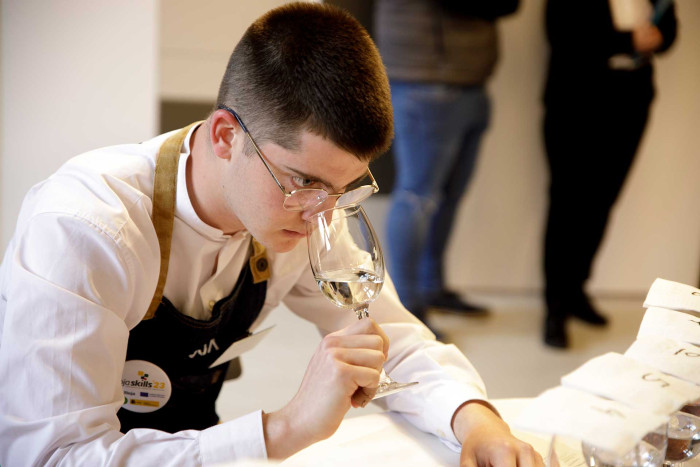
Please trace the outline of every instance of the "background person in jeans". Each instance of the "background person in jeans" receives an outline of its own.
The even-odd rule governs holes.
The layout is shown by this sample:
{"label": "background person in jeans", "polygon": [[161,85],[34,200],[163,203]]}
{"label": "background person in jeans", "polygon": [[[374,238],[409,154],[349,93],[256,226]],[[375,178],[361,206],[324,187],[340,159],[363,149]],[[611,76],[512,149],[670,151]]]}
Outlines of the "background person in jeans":
{"label": "background person in jeans", "polygon": [[496,18],[513,13],[517,8],[519,0],[502,0],[487,2],[470,2],[418,0],[378,0],[375,4],[375,32],[379,48],[390,79],[395,128],[394,152],[397,177],[387,221],[387,238],[389,266],[403,304],[415,315],[424,321],[427,307],[441,308],[469,315],[485,313],[483,308],[466,302],[445,287],[443,258],[460,200],[467,187],[474,165],[482,135],[489,122],[490,105],[484,87],[497,62],[497,39]]}

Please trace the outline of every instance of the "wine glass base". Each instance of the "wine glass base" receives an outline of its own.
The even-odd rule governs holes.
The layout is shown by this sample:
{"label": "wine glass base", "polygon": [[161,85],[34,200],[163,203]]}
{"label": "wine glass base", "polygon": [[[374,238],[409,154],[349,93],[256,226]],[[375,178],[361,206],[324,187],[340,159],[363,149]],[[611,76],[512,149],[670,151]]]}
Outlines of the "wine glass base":
{"label": "wine glass base", "polygon": [[372,400],[374,400],[396,393],[415,385],[419,382],[400,383],[391,381],[389,382],[382,382],[379,386],[375,395]]}

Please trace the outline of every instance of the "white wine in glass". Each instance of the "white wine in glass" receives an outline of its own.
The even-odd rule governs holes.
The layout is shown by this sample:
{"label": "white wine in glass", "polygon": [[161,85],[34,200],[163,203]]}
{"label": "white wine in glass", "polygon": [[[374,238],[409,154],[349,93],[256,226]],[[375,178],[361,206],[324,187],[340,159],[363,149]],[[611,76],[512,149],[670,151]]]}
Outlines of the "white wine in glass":
{"label": "white wine in glass", "polygon": [[[312,271],[322,293],[337,306],[353,310],[359,319],[369,316],[369,304],[376,299],[383,285],[385,272],[383,255],[376,234],[362,207],[358,206],[351,206],[322,211],[309,218],[306,225],[309,255]],[[417,383],[396,383],[383,370],[374,400],[404,389]]]}
{"label": "white wine in glass", "polygon": [[368,271],[364,269],[357,268],[357,269],[331,271],[319,274],[315,276],[322,293],[339,307],[356,309],[360,311],[358,318],[368,316],[367,307],[369,303],[375,299],[382,287],[383,283],[383,278],[379,276],[372,271]]}

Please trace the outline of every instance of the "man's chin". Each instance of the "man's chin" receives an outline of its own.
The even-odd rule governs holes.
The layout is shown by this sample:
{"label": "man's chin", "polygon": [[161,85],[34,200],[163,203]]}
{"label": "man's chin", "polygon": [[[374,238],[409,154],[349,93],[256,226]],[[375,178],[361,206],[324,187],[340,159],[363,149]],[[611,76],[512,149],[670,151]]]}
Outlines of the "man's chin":
{"label": "man's chin", "polygon": [[269,250],[276,253],[285,253],[290,251],[294,249],[300,242],[305,237],[293,238],[288,238],[276,239],[274,241],[262,243]]}

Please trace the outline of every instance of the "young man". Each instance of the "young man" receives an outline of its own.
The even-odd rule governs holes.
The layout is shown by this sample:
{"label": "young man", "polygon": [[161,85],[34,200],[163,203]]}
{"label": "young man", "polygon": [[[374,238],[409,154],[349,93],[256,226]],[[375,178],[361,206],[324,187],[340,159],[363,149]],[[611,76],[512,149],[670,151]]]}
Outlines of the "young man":
{"label": "young man", "polygon": [[394,146],[396,180],[387,217],[387,247],[398,294],[403,304],[417,317],[428,324],[428,310],[433,308],[468,316],[480,316],[488,313],[484,307],[467,302],[446,287],[444,270],[447,247],[458,212],[458,206],[467,191],[479,150],[481,139],[490,121],[490,103],[486,87],[498,60],[498,19],[513,13],[518,8],[518,0],[492,0],[488,2],[416,0],[375,0],[375,28],[378,46],[390,80],[396,135]]}
{"label": "young man", "polygon": [[[360,186],[355,202],[374,191],[365,187],[369,161],[386,150],[393,132],[389,88],[378,53],[363,28],[347,14],[328,6],[303,2],[271,11],[251,26],[233,52],[220,89],[217,109],[203,122],[140,144],[104,148],[76,157],[28,193],[0,271],[0,465],[94,465],[163,462],[179,465],[210,465],[245,458],[283,458],[334,433],[350,406],[366,405],[376,390],[382,365],[399,380],[420,381],[417,387],[386,398],[388,408],[404,412],[417,426],[461,447],[463,465],[542,465],[541,459],[529,446],[513,438],[506,424],[490,408],[479,376],[460,352],[435,341],[429,331],[402,307],[390,282],[372,308],[373,319],[355,320],[353,313],[341,313],[319,293],[308,267],[304,222],[310,215],[335,204],[339,194]],[[310,362],[298,393],[285,407],[273,413],[257,412],[220,424],[213,407],[226,373],[226,364],[209,368],[230,344],[248,335],[280,302],[327,333]]]}

